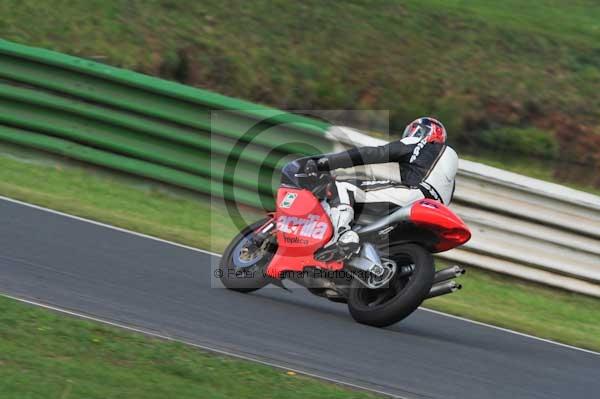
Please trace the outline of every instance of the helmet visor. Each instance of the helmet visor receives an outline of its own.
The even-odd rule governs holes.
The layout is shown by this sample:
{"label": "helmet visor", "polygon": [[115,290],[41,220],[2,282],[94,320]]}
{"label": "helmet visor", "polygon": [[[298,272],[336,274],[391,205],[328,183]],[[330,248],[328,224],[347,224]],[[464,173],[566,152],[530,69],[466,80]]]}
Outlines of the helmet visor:
{"label": "helmet visor", "polygon": [[413,122],[405,128],[402,138],[411,137],[416,137],[420,138],[428,136],[432,130],[432,126],[416,122]]}

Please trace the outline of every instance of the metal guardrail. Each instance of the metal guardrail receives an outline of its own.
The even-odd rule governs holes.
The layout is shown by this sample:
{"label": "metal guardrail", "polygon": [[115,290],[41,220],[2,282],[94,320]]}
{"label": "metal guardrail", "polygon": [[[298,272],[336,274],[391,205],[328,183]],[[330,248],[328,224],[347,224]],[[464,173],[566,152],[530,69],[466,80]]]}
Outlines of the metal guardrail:
{"label": "metal guardrail", "polygon": [[323,133],[330,125],[320,121],[160,79],[59,53],[0,40],[0,140],[65,156],[97,165],[137,175],[257,207],[272,207],[273,176],[288,155],[302,155],[330,151],[332,146]]}
{"label": "metal guardrail", "polygon": [[[470,161],[460,160],[455,197],[451,206],[472,229],[472,239],[463,247],[439,254],[442,258],[585,294],[600,297],[600,197],[555,184],[527,177]],[[349,146],[382,145],[385,141],[368,136],[350,128],[334,127],[328,133],[339,149]],[[385,165],[365,168],[359,172],[382,178],[387,174]]]}

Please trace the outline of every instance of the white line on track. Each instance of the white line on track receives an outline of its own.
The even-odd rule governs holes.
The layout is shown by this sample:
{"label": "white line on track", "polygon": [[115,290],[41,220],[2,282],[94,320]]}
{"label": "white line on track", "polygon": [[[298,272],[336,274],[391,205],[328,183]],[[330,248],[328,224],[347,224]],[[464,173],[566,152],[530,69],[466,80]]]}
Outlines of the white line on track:
{"label": "white line on track", "polygon": [[420,309],[428,312],[447,317],[463,321],[469,323],[490,328],[501,331],[536,340],[555,345],[570,349],[576,350],[595,355],[600,356],[600,352],[598,352],[562,343],[520,332],[501,327],[496,326],[489,324],[465,318],[458,316],[445,313],[431,309],[420,307]]}
{"label": "white line on track", "polygon": [[[112,225],[69,214],[18,200],[3,196],[0,196],[0,200],[14,203],[54,214],[118,231],[140,237],[152,240],[217,257],[221,256],[220,254],[213,252],[193,247],[167,240],[122,228]],[[566,348],[600,356],[600,352],[594,351],[542,338],[512,330],[473,320],[426,308],[420,307],[420,309],[431,313],[494,329],[528,338],[559,346]],[[88,316],[80,316],[92,319],[94,319]],[[128,327],[123,327],[131,330],[134,328]],[[147,333],[149,334],[159,336],[152,333]],[[112,324],[110,321],[105,323]],[[40,306],[48,307],[41,304]],[[239,357],[244,356],[235,355]],[[61,311],[60,309],[55,309]]]}
{"label": "white line on track", "polygon": [[351,388],[375,393],[389,397],[400,399],[408,399],[408,398],[376,389],[347,382],[305,371],[299,370],[275,363],[228,351],[198,344],[180,339],[160,334],[147,330],[110,321],[48,304],[0,293],[0,296],[12,299],[21,302],[76,317],[105,324],[160,339],[172,342],[177,342],[210,352],[228,356],[257,363],[287,371],[291,371],[301,375],[304,375]]}
{"label": "white line on track", "polygon": [[54,214],[73,219],[84,222],[103,227],[125,233],[144,238],[187,249],[193,251],[208,254],[217,257],[221,257],[221,255],[217,253],[197,248],[183,244],[163,239],[153,236],[133,231],[112,225],[66,213],[48,208],[18,200],[3,196],[0,196],[0,200],[3,200],[32,208]]}

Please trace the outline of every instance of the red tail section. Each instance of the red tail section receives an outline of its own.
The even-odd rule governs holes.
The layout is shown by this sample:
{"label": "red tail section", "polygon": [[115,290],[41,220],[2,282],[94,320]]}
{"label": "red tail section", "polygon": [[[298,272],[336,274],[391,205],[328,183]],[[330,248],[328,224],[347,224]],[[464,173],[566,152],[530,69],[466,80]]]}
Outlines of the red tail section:
{"label": "red tail section", "polygon": [[438,236],[439,241],[434,248],[436,252],[442,252],[464,244],[471,238],[471,233],[467,226],[457,215],[444,205],[436,201],[428,199],[424,199],[416,202],[411,205],[410,218],[411,222],[418,226],[434,232]]}

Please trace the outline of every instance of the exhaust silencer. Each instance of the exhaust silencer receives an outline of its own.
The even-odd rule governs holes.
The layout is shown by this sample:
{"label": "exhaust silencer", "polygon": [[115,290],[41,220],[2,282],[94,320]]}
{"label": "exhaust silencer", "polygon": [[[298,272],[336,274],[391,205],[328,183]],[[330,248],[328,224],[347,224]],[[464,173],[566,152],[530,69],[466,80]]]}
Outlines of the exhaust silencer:
{"label": "exhaust silencer", "polygon": [[440,283],[454,278],[458,277],[467,271],[459,266],[452,266],[454,267],[449,267],[436,272],[434,279],[434,284]]}
{"label": "exhaust silencer", "polygon": [[439,296],[448,294],[456,291],[462,288],[462,286],[454,281],[448,281],[446,282],[438,283],[433,285],[427,297],[428,299]]}

